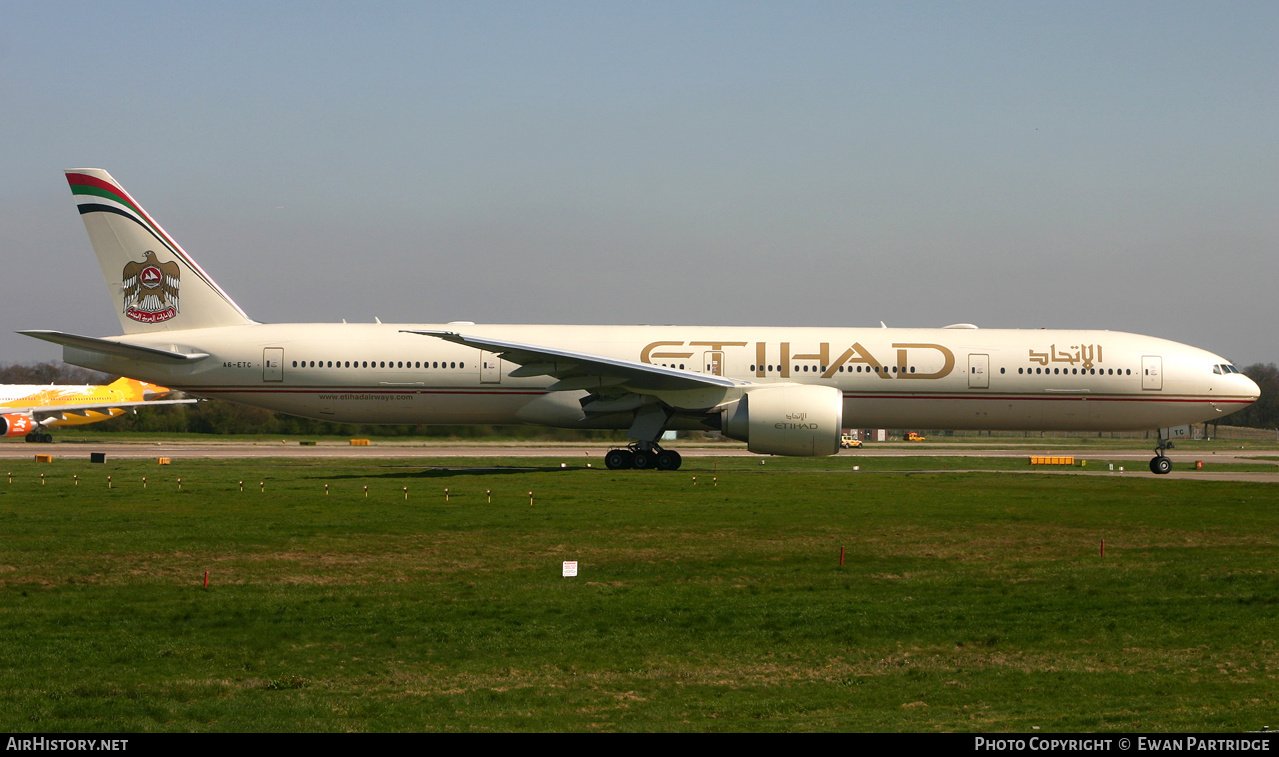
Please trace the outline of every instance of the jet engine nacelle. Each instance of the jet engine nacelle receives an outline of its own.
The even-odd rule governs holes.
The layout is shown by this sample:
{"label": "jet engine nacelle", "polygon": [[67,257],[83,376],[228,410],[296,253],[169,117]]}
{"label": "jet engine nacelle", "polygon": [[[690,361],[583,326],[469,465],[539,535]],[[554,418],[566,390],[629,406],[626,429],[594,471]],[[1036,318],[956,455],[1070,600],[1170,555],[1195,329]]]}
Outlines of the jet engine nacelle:
{"label": "jet engine nacelle", "polygon": [[734,404],[722,411],[721,426],[723,433],[731,438],[747,442],[749,450],[756,453],[796,456],[818,456],[838,454],[841,435],[843,400],[842,392],[834,387],[809,385],[780,385],[754,388]]}
{"label": "jet engine nacelle", "polygon": [[5,414],[0,416],[0,437],[11,437],[24,436],[36,429],[35,421],[29,416],[18,414]]}

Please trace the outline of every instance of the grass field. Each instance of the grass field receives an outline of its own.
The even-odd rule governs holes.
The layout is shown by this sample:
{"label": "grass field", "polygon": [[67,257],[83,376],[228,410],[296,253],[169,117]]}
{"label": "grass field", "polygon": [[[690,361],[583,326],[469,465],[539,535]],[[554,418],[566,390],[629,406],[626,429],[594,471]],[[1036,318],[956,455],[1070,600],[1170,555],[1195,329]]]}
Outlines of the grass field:
{"label": "grass field", "polygon": [[[1237,731],[1279,725],[1276,623],[1279,618],[1279,502],[1272,485],[1128,477],[910,471],[940,466],[937,459],[861,459],[848,455],[817,460],[687,458],[680,472],[588,470],[545,459],[402,461],[174,461],[11,463],[12,483],[0,478],[0,727],[7,731],[250,731],[537,730]],[[579,577],[560,577],[564,560],[580,561]]]}

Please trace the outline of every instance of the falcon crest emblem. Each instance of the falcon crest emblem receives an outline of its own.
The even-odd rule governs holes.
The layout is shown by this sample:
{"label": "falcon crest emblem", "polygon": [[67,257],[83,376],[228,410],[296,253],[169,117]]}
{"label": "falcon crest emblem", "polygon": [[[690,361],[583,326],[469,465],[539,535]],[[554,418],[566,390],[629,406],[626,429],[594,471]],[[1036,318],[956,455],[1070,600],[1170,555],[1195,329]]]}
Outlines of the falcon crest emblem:
{"label": "falcon crest emblem", "polygon": [[159,262],[154,252],[149,250],[144,253],[144,260],[140,262],[131,261],[125,265],[122,274],[123,313],[130,319],[148,324],[159,323],[175,317],[179,311],[180,266],[174,261]]}

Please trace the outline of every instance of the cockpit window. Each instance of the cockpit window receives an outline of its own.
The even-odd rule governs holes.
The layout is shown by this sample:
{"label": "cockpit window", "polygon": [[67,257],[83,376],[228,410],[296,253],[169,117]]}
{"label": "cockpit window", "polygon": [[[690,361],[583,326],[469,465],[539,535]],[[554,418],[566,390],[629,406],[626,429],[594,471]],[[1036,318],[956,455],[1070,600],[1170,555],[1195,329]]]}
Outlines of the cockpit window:
{"label": "cockpit window", "polygon": [[1236,367],[1231,364],[1219,364],[1213,366],[1213,372],[1216,374],[1237,374],[1241,373]]}
{"label": "cockpit window", "polygon": [[1213,366],[1213,373],[1219,375],[1223,374],[1222,366],[1219,364]]}

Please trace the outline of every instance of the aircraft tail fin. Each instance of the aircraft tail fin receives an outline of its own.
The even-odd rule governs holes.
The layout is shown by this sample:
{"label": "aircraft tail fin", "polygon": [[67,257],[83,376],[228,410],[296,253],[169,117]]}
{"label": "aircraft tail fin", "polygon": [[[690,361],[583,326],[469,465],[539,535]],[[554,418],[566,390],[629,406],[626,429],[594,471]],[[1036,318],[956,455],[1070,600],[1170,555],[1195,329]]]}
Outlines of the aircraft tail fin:
{"label": "aircraft tail fin", "polygon": [[249,324],[253,322],[242,310],[105,170],[87,168],[66,170],[66,175],[111,294],[123,331],[127,334]]}
{"label": "aircraft tail fin", "polygon": [[125,377],[121,377],[106,387],[109,392],[118,393],[122,401],[143,401],[146,397],[148,387],[153,385],[147,384],[138,380]]}
{"label": "aircraft tail fin", "polygon": [[121,377],[107,386],[108,390],[119,392],[123,401],[138,402],[160,400],[176,397],[179,393],[166,387],[126,377]]}

